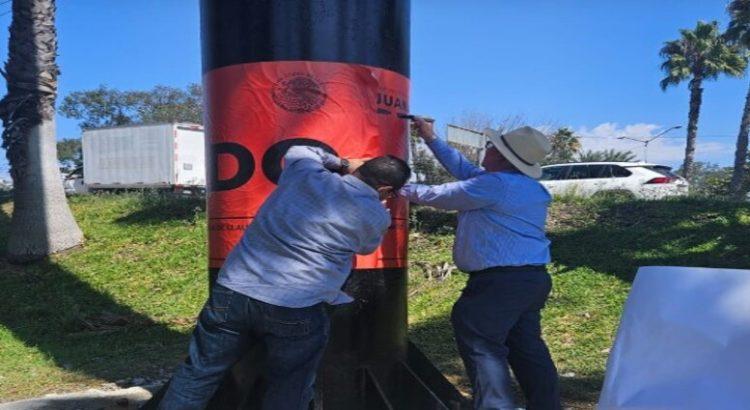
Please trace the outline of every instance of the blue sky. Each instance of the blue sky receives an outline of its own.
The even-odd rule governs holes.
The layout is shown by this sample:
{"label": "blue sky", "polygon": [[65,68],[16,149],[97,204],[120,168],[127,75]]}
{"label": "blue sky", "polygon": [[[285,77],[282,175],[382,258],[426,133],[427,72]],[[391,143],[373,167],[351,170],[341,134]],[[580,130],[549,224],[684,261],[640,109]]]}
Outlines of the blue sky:
{"label": "blue sky", "polygon": [[[518,114],[535,126],[569,126],[584,136],[584,148],[596,149],[613,147],[643,152],[637,143],[618,141],[617,136],[645,137],[673,125],[687,123],[688,96],[685,85],[662,92],[657,85],[661,77],[658,51],[664,41],[677,38],[679,28],[694,27],[697,20],[717,20],[726,25],[725,0],[603,0],[599,1],[573,0],[503,0],[487,1],[412,0],[412,110],[436,117],[441,125],[460,118],[464,112],[476,112],[499,118]],[[198,0],[58,0],[59,64],[61,68],[60,97],[72,91],[93,88],[101,84],[122,89],[147,89],[159,84],[179,86],[201,81]],[[729,165],[749,79],[724,79],[706,84],[699,133],[698,159]],[[649,160],[678,165],[684,148],[684,130],[678,130],[650,147]],[[7,58],[7,27],[10,23],[9,3],[0,1],[0,58]],[[76,137],[80,134],[76,121],[58,117],[58,137]],[[3,157],[0,161],[0,176],[8,169]]]}

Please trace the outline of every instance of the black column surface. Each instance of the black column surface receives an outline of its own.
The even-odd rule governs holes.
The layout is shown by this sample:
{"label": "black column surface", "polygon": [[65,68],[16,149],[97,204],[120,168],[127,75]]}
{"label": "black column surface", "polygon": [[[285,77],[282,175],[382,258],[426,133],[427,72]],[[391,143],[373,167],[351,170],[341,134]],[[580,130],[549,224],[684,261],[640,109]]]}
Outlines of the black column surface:
{"label": "black column surface", "polygon": [[203,50],[203,73],[222,67],[236,64],[269,61],[327,61],[367,65],[387,69],[409,77],[409,21],[410,7],[409,0],[201,0],[201,31]]}
{"label": "black column surface", "polygon": [[[410,0],[201,0],[201,30],[204,74],[223,67],[245,63],[283,61],[309,61],[332,62],[372,66],[409,76]],[[321,410],[378,409],[458,409],[466,407],[466,401],[421,352],[407,341],[407,269],[403,268],[354,270],[344,289],[356,302],[330,309],[332,322],[330,339],[317,380],[315,399],[310,408]],[[260,409],[262,405],[264,357],[263,346],[246,355],[228,374],[209,404],[209,409]],[[163,389],[143,408],[155,408]],[[210,269],[210,282],[216,279],[217,269]]]}

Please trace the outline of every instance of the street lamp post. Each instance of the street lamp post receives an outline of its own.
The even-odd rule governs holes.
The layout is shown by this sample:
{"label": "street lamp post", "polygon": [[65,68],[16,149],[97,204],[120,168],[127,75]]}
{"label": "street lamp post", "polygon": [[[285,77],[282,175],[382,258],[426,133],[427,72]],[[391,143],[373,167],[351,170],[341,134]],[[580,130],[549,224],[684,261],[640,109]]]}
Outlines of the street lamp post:
{"label": "street lamp post", "polygon": [[626,136],[622,136],[617,138],[622,140],[625,139],[639,142],[644,144],[644,162],[648,162],[647,156],[648,152],[648,147],[651,142],[664,135],[671,130],[683,128],[680,124],[669,128],[650,138],[644,139],[634,138]]}

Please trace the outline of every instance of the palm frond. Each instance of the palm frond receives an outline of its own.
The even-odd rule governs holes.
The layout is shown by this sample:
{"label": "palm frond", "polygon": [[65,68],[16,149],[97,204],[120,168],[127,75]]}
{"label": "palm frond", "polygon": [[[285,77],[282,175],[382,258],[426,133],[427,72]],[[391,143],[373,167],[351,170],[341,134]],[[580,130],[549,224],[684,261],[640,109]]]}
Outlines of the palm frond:
{"label": "palm frond", "polygon": [[690,78],[699,80],[706,79],[716,79],[719,75],[724,74],[735,77],[743,76],[748,64],[748,54],[738,45],[729,44],[726,36],[720,33],[718,22],[714,21],[708,22],[699,21],[694,29],[681,29],[681,39],[665,42],[659,54],[664,60],[660,69],[667,75],[660,81],[660,87],[664,90],[670,86],[678,84]]}
{"label": "palm frond", "polygon": [[731,43],[738,45],[744,48],[750,48],[750,0],[734,0],[728,5],[727,10],[730,17],[730,22],[724,37]]}
{"label": "palm frond", "polygon": [[661,70],[667,75],[660,83],[662,90],[666,90],[669,86],[676,85],[690,77],[689,65],[685,56],[686,54],[685,42],[681,40],[666,41],[660,52],[660,56],[665,59],[661,66]]}

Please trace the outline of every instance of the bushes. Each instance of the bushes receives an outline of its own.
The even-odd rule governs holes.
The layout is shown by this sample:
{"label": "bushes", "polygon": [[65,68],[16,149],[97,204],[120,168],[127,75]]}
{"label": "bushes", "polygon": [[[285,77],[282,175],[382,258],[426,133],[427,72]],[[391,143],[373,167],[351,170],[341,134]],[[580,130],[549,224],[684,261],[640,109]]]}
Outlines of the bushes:
{"label": "bushes", "polygon": [[426,233],[435,233],[442,234],[451,233],[455,231],[457,224],[457,213],[435,209],[434,208],[412,205],[410,212],[410,228],[415,231]]}
{"label": "bushes", "polygon": [[719,168],[714,169],[708,170],[701,174],[694,177],[691,183],[691,194],[694,195],[710,198],[721,197],[729,197],[729,186],[732,176],[732,168]]}
{"label": "bushes", "polygon": [[[643,209],[658,210],[662,212],[679,214],[688,206],[693,210],[695,203],[710,205],[714,208],[731,205],[726,196],[714,195],[710,200],[691,197],[679,197],[649,201],[633,199],[617,193],[609,195],[604,195],[587,198],[573,196],[555,197],[550,206],[547,221],[547,231],[552,232],[570,229],[579,229],[594,224],[603,222],[601,213],[610,209],[628,209],[631,213],[630,218],[641,218]],[[412,205],[410,213],[410,227],[412,231],[429,234],[453,234],[457,226],[457,213],[445,211],[423,206]],[[610,218],[604,217],[604,221],[611,222]]]}
{"label": "bushes", "polygon": [[[729,187],[732,176],[733,167],[721,167],[716,164],[701,162],[695,162],[693,176],[690,181],[690,192],[691,196],[695,196],[714,199],[719,198],[727,198],[730,196]],[[743,183],[742,192],[748,192],[750,189],[750,180],[746,177]]]}

